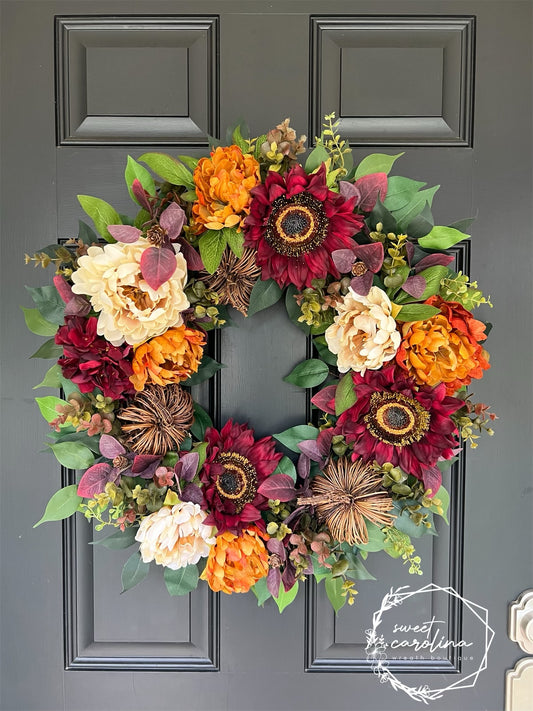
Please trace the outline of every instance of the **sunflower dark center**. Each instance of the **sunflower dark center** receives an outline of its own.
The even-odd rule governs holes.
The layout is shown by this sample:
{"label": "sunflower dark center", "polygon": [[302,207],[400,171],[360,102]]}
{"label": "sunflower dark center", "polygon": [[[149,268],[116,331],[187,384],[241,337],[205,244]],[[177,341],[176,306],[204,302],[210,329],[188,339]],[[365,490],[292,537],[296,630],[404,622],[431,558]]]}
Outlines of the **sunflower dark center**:
{"label": "sunflower dark center", "polygon": [[329,221],[324,211],[322,203],[309,193],[303,192],[289,198],[281,196],[274,201],[265,231],[265,238],[268,244],[278,253],[290,257],[298,257],[314,250],[325,240],[328,234]]}
{"label": "sunflower dark center", "polygon": [[397,446],[405,446],[421,440],[429,428],[430,420],[430,413],[416,400],[398,393],[382,392],[374,392],[370,400],[370,409],[364,419],[368,430],[375,437],[385,443]]}
{"label": "sunflower dark center", "polygon": [[222,471],[218,476],[216,482],[216,488],[221,499],[225,501],[230,501],[234,504],[236,513],[240,513],[246,504],[252,502],[255,497],[257,490],[257,474],[254,466],[247,458],[240,454],[233,452],[223,452],[216,457],[215,461],[223,467]]}

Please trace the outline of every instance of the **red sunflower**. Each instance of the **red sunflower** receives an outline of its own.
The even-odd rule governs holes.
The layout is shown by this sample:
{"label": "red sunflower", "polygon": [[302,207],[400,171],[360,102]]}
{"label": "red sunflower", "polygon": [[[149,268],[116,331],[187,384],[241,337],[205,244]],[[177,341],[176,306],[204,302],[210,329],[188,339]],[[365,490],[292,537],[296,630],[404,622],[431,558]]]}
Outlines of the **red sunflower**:
{"label": "red sunflower", "polygon": [[250,213],[245,222],[245,233],[246,245],[257,250],[256,261],[262,272],[262,280],[273,278],[282,288],[291,282],[300,290],[311,285],[312,279],[322,279],[331,273],[336,279],[340,276],[331,256],[332,252],[339,249],[351,249],[354,244],[352,238],[363,226],[363,217],[353,213],[355,198],[347,199],[328,189],[326,182],[326,169],[323,163],[316,173],[309,176],[301,166],[295,166],[283,176],[273,171],[269,172],[265,182],[252,190]]}
{"label": "red sunflower", "polygon": [[450,415],[464,405],[461,400],[446,395],[446,387],[442,383],[433,388],[428,386],[417,387],[414,381],[393,365],[378,371],[367,370],[364,376],[352,374],[357,402],[340,416],[336,427],[354,447],[353,460],[360,458],[367,463],[376,459],[379,464],[389,462],[422,480],[429,479],[429,475],[439,460],[452,458],[459,445],[456,426]]}
{"label": "red sunflower", "polygon": [[260,511],[268,509],[268,498],[258,493],[258,487],[276,468],[283,455],[274,451],[275,443],[271,436],[254,441],[254,431],[244,424],[238,424],[229,419],[220,432],[213,428],[207,429],[205,438],[208,444],[205,462],[200,473],[203,494],[211,512],[204,523],[216,526],[219,533],[226,531],[239,535],[241,531],[254,524],[264,529]]}

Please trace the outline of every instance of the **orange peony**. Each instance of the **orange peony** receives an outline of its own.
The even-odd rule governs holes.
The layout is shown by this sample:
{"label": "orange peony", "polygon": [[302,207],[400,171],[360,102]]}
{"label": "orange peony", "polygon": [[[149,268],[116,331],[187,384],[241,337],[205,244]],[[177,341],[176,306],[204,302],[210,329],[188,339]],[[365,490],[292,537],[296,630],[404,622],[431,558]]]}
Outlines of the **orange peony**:
{"label": "orange peony", "polygon": [[251,154],[243,154],[239,146],[234,145],[227,147],[219,147],[211,153],[211,158],[201,158],[193,174],[198,199],[193,205],[193,216],[199,232],[207,229],[216,230],[235,227],[239,229],[248,213],[251,199],[250,191],[260,182],[259,164]]}
{"label": "orange peony", "polygon": [[245,593],[260,579],[266,576],[268,572],[268,560],[269,556],[263,541],[269,539],[268,535],[264,534],[257,528],[253,527],[243,531],[239,537],[228,531],[217,536],[215,545],[210,549],[206,566],[200,577],[207,582],[210,588],[216,592],[220,591],[230,594],[234,592]]}
{"label": "orange peony", "polygon": [[163,335],[153,338],[137,347],[132,361],[133,373],[129,378],[137,391],[142,391],[147,381],[151,383],[164,386],[171,383],[178,383],[185,380],[193,373],[197,373],[203,354],[203,347],[206,342],[205,334],[198,330],[182,326],[168,329]]}
{"label": "orange peony", "polygon": [[481,378],[484,370],[489,369],[488,354],[480,344],[486,337],[484,324],[476,319],[460,303],[443,301],[440,297],[434,296],[425,302],[438,308],[442,312],[425,321],[405,323],[402,329],[403,337],[395,359],[419,384],[432,386],[445,382],[447,394],[452,395],[461,387],[470,383],[472,378]]}

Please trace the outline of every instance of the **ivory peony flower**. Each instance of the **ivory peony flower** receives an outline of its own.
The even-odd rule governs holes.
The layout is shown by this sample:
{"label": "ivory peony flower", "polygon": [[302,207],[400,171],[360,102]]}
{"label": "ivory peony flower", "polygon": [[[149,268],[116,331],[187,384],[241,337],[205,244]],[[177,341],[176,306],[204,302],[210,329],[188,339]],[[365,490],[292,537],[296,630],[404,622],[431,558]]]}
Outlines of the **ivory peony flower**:
{"label": "ivory peony flower", "polygon": [[200,578],[206,581],[211,589],[216,592],[224,592],[230,594],[234,592],[245,593],[260,579],[268,575],[268,561],[269,555],[263,540],[268,540],[268,536],[253,527],[242,532],[239,536],[227,531],[217,537],[215,546],[210,550],[206,566]]}
{"label": "ivory peony flower", "polygon": [[175,570],[191,564],[197,564],[201,557],[206,557],[216,541],[213,527],[204,525],[206,514],[199,505],[189,502],[180,502],[171,508],[166,506],[142,519],[135,539],[140,542],[140,551],[143,561],[147,563],[153,560],[158,564]]}
{"label": "ivory peony flower", "polygon": [[140,239],[133,243],[118,243],[89,247],[86,255],[79,258],[78,268],[72,275],[73,293],[89,295],[92,308],[99,313],[97,332],[116,347],[125,342],[131,345],[138,344],[161,334],[172,326],[179,326],[183,322],[181,313],[190,306],[184,291],[187,275],[186,261],[181,253],[176,254],[176,268],[172,276],[156,290],[152,289],[141,276],[140,262],[144,251],[152,245],[144,239]]}
{"label": "ivory peony flower", "polygon": [[400,344],[401,337],[396,327],[396,323],[391,314],[392,305],[387,295],[379,288],[375,286],[370,288],[367,296],[357,295],[351,287],[343,300],[336,306],[338,313],[332,325],[326,330],[325,335],[329,350],[338,356],[338,369],[342,374],[350,370],[364,374],[367,369],[377,370],[386,362],[393,359]]}

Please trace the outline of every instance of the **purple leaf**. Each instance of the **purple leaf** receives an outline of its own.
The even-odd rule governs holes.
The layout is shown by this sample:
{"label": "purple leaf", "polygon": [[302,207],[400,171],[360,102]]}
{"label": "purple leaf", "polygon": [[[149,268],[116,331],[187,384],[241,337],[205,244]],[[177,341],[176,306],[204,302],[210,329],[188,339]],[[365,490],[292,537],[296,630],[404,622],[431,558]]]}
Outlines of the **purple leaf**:
{"label": "purple leaf", "polygon": [[402,286],[402,288],[405,292],[411,296],[416,299],[420,299],[425,291],[427,284],[425,278],[419,275],[415,275],[409,277]]}
{"label": "purple leaf", "polygon": [[160,225],[167,233],[169,240],[175,240],[179,236],[186,221],[186,216],[184,210],[176,203],[171,203],[161,214],[159,221]]}
{"label": "purple leaf", "polygon": [[407,256],[407,261],[409,265],[411,265],[414,254],[415,249],[413,244],[409,241],[405,243],[405,247]]}
{"label": "purple leaf", "polygon": [[376,173],[361,177],[355,182],[354,186],[360,193],[360,200],[357,206],[365,212],[371,212],[375,206],[378,198],[383,202],[387,193],[387,177],[386,173]]}
{"label": "purple leaf", "polygon": [[363,262],[371,272],[376,273],[381,269],[384,258],[384,250],[383,245],[380,241],[375,243],[362,245],[355,245],[354,250],[355,256]]}
{"label": "purple leaf", "polygon": [[442,475],[440,469],[436,466],[434,466],[422,472],[422,478],[424,485],[426,489],[431,489],[431,493],[428,498],[433,498],[437,493],[440,488],[442,481]]}
{"label": "purple leaf", "polygon": [[310,471],[310,465],[311,459],[305,454],[300,454],[297,464],[297,471],[298,475],[301,479],[306,480],[309,475]]}
{"label": "purple leaf", "polygon": [[342,196],[347,200],[355,198],[354,206],[358,206],[361,195],[359,190],[354,184],[347,181],[339,181],[339,191]]}
{"label": "purple leaf", "polygon": [[183,489],[180,499],[183,501],[191,502],[197,504],[201,506],[204,504],[204,499],[202,491],[196,484],[190,483]]}
{"label": "purple leaf", "polygon": [[336,389],[336,385],[331,385],[324,388],[311,398],[311,402],[321,410],[329,414],[335,415],[335,408],[334,404]]}
{"label": "purple leaf", "polygon": [[110,479],[110,474],[112,473],[112,469],[108,463],[97,463],[85,471],[78,485],[77,493],[84,498],[91,498],[100,493],[104,492],[106,485]]}
{"label": "purple leaf", "polygon": [[187,263],[187,266],[190,271],[200,271],[204,270],[204,265],[200,255],[185,239],[179,237],[178,242],[181,248],[181,251]]}
{"label": "purple leaf", "polygon": [[369,292],[373,282],[373,275],[372,271],[367,271],[366,273],[360,276],[353,277],[350,283],[352,290],[357,294],[363,296],[367,296]]}
{"label": "purple leaf", "polygon": [[178,475],[177,466],[181,465],[179,473],[179,477],[189,482],[193,480],[196,474],[199,462],[199,452],[189,452],[182,456],[177,464],[175,470]]}
{"label": "purple leaf", "polygon": [[353,264],[355,260],[355,256],[353,251],[349,249],[339,249],[333,251],[331,255],[336,268],[341,273],[350,273]]}
{"label": "purple leaf", "polygon": [[266,478],[258,488],[258,493],[270,499],[284,502],[292,500],[295,496],[294,484],[292,478],[285,474],[275,474]]}
{"label": "purple leaf", "polygon": [[86,316],[90,313],[91,309],[91,305],[89,301],[84,296],[80,295],[74,295],[68,302],[65,307],[65,316],[79,316],[81,317]]}
{"label": "purple leaf", "polygon": [[142,233],[138,228],[128,225],[109,225],[107,229],[116,241],[124,243],[133,243],[139,240]]}
{"label": "purple leaf", "polygon": [[434,266],[447,266],[454,260],[455,256],[439,253],[435,253],[427,256],[420,260],[415,266],[415,272],[419,272],[427,268]]}
{"label": "purple leaf", "polygon": [[282,581],[286,592],[291,589],[294,585],[296,580],[295,575],[295,570],[292,564],[288,562],[283,571],[282,576]]}
{"label": "purple leaf", "polygon": [[281,574],[279,568],[271,568],[267,575],[267,587],[269,591],[274,598],[277,598],[279,594],[281,581]]}
{"label": "purple leaf", "polygon": [[144,478],[148,478],[152,477],[161,460],[161,455],[151,455],[143,454],[141,455],[135,455],[131,469],[132,473],[140,476]]}
{"label": "purple leaf", "polygon": [[102,434],[99,444],[100,451],[103,456],[111,460],[118,456],[125,454],[126,451],[122,444],[112,436],[106,434]]}
{"label": "purple leaf", "polygon": [[275,538],[270,538],[267,543],[266,546],[269,552],[277,554],[281,558],[282,562],[286,557],[286,553],[285,548],[283,544],[279,539]]}
{"label": "purple leaf", "polygon": [[140,264],[142,276],[147,283],[152,289],[156,290],[172,276],[176,269],[176,256],[173,250],[166,248],[150,247],[142,253]]}
{"label": "purple leaf", "polygon": [[319,450],[318,444],[316,440],[305,440],[298,443],[298,447],[302,453],[306,455],[310,459],[316,462],[321,462],[322,456]]}
{"label": "purple leaf", "polygon": [[323,458],[327,458],[330,452],[333,435],[333,428],[329,428],[324,430],[320,431],[316,441],[317,442],[319,451]]}
{"label": "purple leaf", "polygon": [[147,198],[147,194],[139,180],[135,179],[132,184],[131,189],[135,197],[140,205],[147,211],[152,214],[151,206]]}

